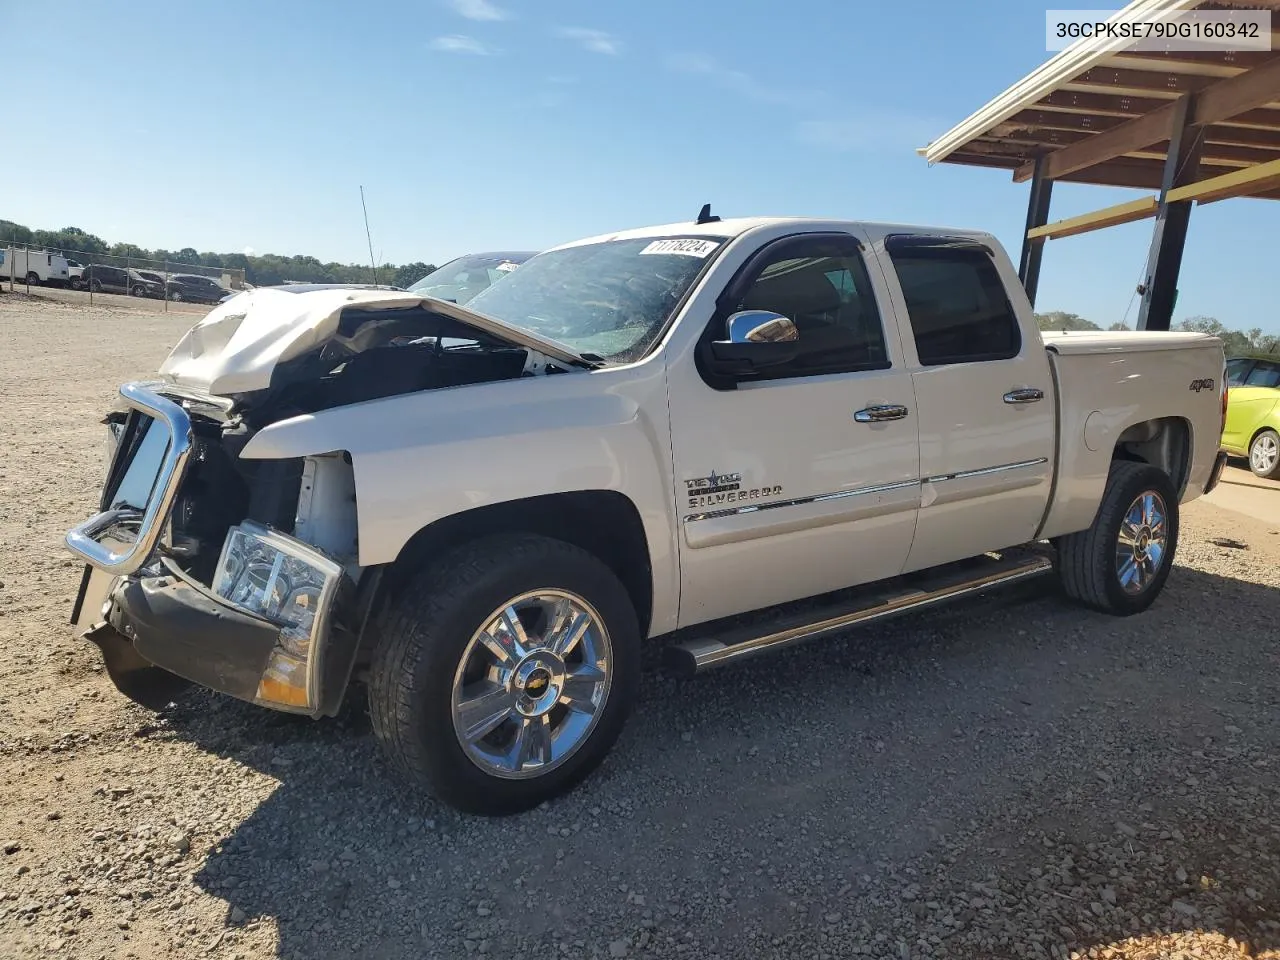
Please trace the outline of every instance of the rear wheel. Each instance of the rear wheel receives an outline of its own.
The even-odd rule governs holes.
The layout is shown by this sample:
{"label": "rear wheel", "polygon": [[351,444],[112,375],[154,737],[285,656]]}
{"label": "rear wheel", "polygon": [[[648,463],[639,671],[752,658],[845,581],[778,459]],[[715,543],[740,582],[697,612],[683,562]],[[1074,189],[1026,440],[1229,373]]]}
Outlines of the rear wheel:
{"label": "rear wheel", "polygon": [[1106,488],[1093,524],[1089,529],[1062,537],[1058,544],[1058,569],[1064,591],[1074,599],[1097,610],[1123,616],[1146,610],[1161,592],[1172,567],[1177,544],[1179,521],[1177,494],[1168,476],[1157,468],[1142,463],[1115,461],[1112,465]]}
{"label": "rear wheel", "polygon": [[30,271],[25,277],[27,284],[35,286],[40,284],[40,277],[36,272]]}
{"label": "rear wheel", "polygon": [[1249,451],[1250,470],[1258,477],[1266,479],[1280,479],[1280,434],[1273,430],[1267,429],[1260,432],[1252,441]]}
{"label": "rear wheel", "polygon": [[435,564],[402,590],[380,628],[370,676],[369,698],[374,730],[392,762],[409,781],[462,811],[491,815],[520,812],[570,790],[601,763],[619,734],[636,698],[640,665],[638,621],[625,588],[604,564],[576,546],[543,537],[517,536],[476,541]]}

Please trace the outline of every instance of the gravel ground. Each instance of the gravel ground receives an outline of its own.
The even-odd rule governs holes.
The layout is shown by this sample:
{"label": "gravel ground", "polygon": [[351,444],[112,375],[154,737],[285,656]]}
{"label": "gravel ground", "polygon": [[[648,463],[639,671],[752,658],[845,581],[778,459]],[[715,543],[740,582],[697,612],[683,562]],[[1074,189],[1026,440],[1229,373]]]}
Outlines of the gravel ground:
{"label": "gravel ground", "polygon": [[0,382],[5,404],[0,478],[0,804],[0,955],[7,957],[417,958],[495,956],[751,958],[1280,957],[1280,856],[1277,647],[1279,531],[1205,503],[1187,509],[1178,563],[1163,597],[1147,615],[1121,620],[1079,611],[1046,585],[728,669],[691,681],[674,681],[651,665],[638,712],[605,767],[575,794],[515,819],[470,820],[396,789],[378,755],[359,696],[340,719],[312,723],[197,691],[160,716],[124,701],[101,671],[94,648],[71,639],[66,623],[80,570],[59,547],[63,530],[89,513],[101,469],[98,419],[119,380],[151,373],[191,318],[0,295]]}

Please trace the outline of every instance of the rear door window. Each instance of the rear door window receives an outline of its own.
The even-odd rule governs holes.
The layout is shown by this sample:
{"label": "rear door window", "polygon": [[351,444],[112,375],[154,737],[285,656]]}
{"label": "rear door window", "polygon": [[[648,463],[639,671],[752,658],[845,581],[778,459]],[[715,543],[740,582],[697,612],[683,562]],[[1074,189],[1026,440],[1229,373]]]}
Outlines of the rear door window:
{"label": "rear door window", "polygon": [[932,246],[907,244],[888,251],[903,293],[920,363],[925,366],[1012,359],[1021,351],[1021,335],[1018,322],[995,264],[983,249],[965,244]]}

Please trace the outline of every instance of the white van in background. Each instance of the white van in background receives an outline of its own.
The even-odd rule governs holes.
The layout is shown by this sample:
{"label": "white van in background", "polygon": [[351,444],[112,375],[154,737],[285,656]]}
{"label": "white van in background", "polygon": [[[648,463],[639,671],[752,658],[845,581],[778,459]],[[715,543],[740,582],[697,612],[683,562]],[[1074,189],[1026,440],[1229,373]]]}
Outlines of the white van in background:
{"label": "white van in background", "polygon": [[69,279],[69,264],[64,256],[46,251],[32,251],[10,247],[6,249],[0,249],[0,278],[12,279],[14,283],[19,283],[66,285]]}

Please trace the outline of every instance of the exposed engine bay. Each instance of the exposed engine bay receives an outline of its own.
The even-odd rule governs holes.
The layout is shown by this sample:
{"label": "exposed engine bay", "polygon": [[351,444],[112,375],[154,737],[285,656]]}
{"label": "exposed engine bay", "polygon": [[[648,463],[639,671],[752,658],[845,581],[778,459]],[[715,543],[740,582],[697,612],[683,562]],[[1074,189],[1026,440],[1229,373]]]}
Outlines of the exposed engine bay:
{"label": "exposed engine bay", "polygon": [[275,367],[268,389],[232,398],[245,421],[259,427],[291,416],[401,394],[557,372],[565,370],[528,350],[425,309],[365,310],[352,308],[342,312],[337,332],[320,347]]}
{"label": "exposed engine bay", "polygon": [[[356,556],[354,487],[350,459],[339,450],[323,457],[277,460],[241,460],[240,453],[256,432],[269,424],[300,415],[397,395],[569,371],[567,365],[420,305],[390,309],[351,306],[341,310],[334,333],[317,346],[274,367],[266,388],[213,399],[175,383],[172,395],[181,399],[191,418],[194,442],[185,477],[172,507],[169,549],[185,570],[202,583],[211,584],[220,551],[229,529],[249,519],[311,543],[347,564]],[[118,424],[124,415],[112,414]]]}

